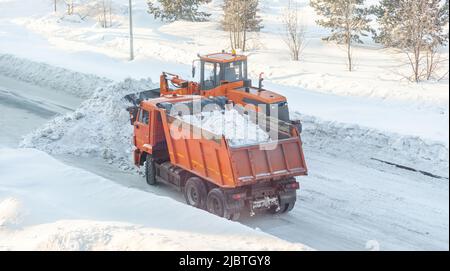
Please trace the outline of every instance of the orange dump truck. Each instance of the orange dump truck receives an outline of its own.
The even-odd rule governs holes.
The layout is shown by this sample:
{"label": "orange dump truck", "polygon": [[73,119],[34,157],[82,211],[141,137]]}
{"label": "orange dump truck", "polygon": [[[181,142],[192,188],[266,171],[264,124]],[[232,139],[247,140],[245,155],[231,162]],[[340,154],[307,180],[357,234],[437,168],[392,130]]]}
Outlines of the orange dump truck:
{"label": "orange dump truck", "polygon": [[[212,213],[225,218],[236,220],[244,210],[249,210],[251,215],[260,210],[268,210],[274,213],[279,213],[291,211],[296,201],[296,190],[300,188],[295,176],[307,175],[300,134],[296,127],[288,123],[276,120],[277,128],[270,141],[264,143],[241,145],[231,145],[229,139],[222,135],[217,135],[182,121],[177,117],[187,113],[177,112],[173,109],[180,105],[192,110],[186,114],[191,114],[198,103],[202,108],[213,105],[219,110],[225,110],[228,100],[224,97],[216,97],[184,96],[175,94],[148,100],[137,101],[136,106],[129,108],[131,122],[134,126],[134,159],[136,166],[145,166],[146,180],[152,186],[159,182],[171,185],[183,192],[188,204],[198,208],[205,209]],[[267,117],[267,121],[264,125],[274,120]]]}

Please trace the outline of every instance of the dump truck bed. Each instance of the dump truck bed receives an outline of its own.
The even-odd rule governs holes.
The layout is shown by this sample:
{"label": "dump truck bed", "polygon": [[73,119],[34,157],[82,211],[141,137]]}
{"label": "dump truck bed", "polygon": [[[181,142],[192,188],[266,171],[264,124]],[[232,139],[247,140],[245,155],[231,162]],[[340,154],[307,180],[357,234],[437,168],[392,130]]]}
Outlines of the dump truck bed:
{"label": "dump truck bed", "polygon": [[[171,163],[195,174],[223,188],[233,188],[253,184],[260,181],[283,179],[307,174],[307,169],[303,153],[302,144],[298,131],[288,124],[284,123],[284,137],[265,143],[241,146],[231,146],[224,136],[220,137],[186,123],[175,127],[171,125],[177,118],[162,113],[162,122],[164,127],[169,155]],[[193,137],[193,129],[200,129],[202,135],[199,139]],[[175,132],[179,132],[176,137],[170,136]]]}

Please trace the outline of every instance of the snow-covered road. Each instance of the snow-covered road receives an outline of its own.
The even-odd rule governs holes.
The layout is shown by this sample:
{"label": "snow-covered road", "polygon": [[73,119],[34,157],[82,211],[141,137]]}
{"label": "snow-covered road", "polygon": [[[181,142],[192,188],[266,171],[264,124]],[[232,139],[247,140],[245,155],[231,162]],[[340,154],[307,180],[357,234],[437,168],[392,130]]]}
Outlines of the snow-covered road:
{"label": "snow-covered road", "polygon": [[[302,243],[319,250],[362,250],[378,248],[382,250],[448,250],[449,246],[448,204],[449,184],[448,180],[439,180],[378,163],[364,166],[364,161],[350,161],[342,158],[306,151],[311,175],[300,179],[301,186],[298,203],[290,214],[273,216],[268,214],[255,217],[243,216],[241,223],[261,230],[288,241]],[[141,176],[121,171],[114,166],[106,164],[100,159],[84,158],[69,156],[58,156],[57,158],[67,163],[87,170],[125,186],[139,189],[184,202],[183,196],[168,186],[148,187]]]}
{"label": "snow-covered road", "polygon": [[[299,179],[302,187],[299,193],[299,202],[290,214],[275,216],[265,215],[257,217],[244,217],[242,223],[254,228],[258,228],[277,237],[294,242],[299,242],[320,250],[380,249],[385,250],[405,249],[414,250],[448,250],[449,246],[449,203],[449,179],[438,179],[425,176],[419,173],[411,172],[364,158],[356,160],[337,153],[322,153],[306,146],[306,152],[311,176]],[[1,97],[0,108],[2,129],[0,145],[14,146],[20,137],[54,115],[76,107],[80,100],[64,94],[40,88],[2,77],[0,81]],[[112,165],[108,165],[102,160],[69,156],[56,157],[64,162],[87,170],[127,187],[137,188],[153,194],[162,195],[184,202],[182,195],[164,186],[154,188],[146,186],[143,178],[135,174],[124,172]],[[36,96],[43,95],[53,98],[42,101]]]}
{"label": "snow-covered road", "polygon": [[0,138],[0,145],[11,146],[16,146],[20,141],[22,136],[30,132],[43,124],[50,119],[59,114],[63,114],[74,110],[81,103],[82,99],[60,92],[31,85],[0,75],[0,125],[1,129]]}

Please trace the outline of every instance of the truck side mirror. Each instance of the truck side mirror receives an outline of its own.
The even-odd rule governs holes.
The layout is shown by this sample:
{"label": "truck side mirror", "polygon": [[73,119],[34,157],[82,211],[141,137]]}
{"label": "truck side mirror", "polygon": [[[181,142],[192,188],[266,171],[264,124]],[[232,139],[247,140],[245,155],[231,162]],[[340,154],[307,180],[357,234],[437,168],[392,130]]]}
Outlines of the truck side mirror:
{"label": "truck side mirror", "polygon": [[133,123],[135,123],[137,119],[138,107],[134,106],[132,107],[128,107],[127,110],[129,112],[130,116],[130,124],[133,125],[135,124]]}
{"label": "truck side mirror", "polygon": [[195,78],[196,72],[196,67],[194,66],[192,66],[192,78]]}

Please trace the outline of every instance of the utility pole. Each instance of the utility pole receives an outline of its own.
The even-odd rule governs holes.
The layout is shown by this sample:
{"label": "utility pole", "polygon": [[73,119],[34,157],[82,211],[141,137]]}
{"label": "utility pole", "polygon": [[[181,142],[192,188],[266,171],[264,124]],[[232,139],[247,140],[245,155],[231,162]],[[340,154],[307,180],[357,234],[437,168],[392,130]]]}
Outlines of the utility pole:
{"label": "utility pole", "polygon": [[57,10],[57,0],[54,0],[54,11],[56,14]]}
{"label": "utility pole", "polygon": [[133,35],[133,27],[132,10],[132,0],[129,0],[129,29],[130,47],[130,61],[134,60],[134,52]]}

